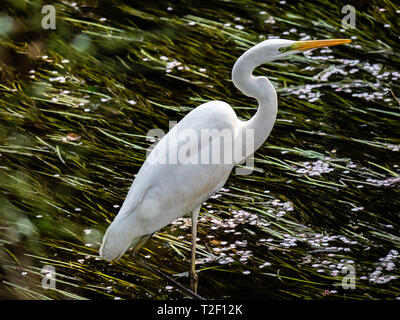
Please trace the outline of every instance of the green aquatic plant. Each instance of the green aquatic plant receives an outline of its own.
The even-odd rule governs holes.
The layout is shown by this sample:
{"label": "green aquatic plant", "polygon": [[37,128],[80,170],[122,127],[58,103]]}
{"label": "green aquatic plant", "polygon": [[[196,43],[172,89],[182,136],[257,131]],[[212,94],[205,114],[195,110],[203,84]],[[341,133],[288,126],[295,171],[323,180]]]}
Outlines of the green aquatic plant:
{"label": "green aquatic plant", "polygon": [[[268,141],[255,155],[255,172],[248,176],[231,176],[227,185],[205,204],[200,216],[198,258],[201,279],[199,294],[206,298],[230,299],[242,297],[292,299],[394,299],[400,296],[399,271],[399,170],[398,155],[400,144],[398,121],[400,89],[398,33],[394,30],[400,21],[399,7],[392,1],[374,1],[357,6],[357,29],[341,30],[341,3],[276,1],[269,2],[245,1],[195,3],[186,1],[126,4],[122,1],[54,1],[57,14],[57,30],[41,30],[41,1],[5,1],[0,4],[0,256],[0,298],[39,299],[148,298],[159,299],[187,297],[187,293],[164,277],[125,257],[117,263],[110,264],[98,259],[98,249],[104,231],[117,212],[153,141],[147,139],[148,130],[158,128],[167,132],[170,120],[178,120],[202,102],[219,99],[231,104],[240,118],[249,120],[257,106],[235,90],[230,80],[231,66],[245,49],[268,37],[294,39],[352,37],[350,48],[321,49],[292,60],[269,63],[256,72],[267,75],[278,91],[279,109],[277,123]],[[140,252],[142,260],[187,287],[187,260],[190,256],[190,219],[185,217],[157,233]],[[356,272],[356,290],[344,290],[340,285],[343,265],[354,265]],[[42,267],[50,264],[56,269],[56,288],[47,290],[42,287]],[[83,39],[88,45],[78,50]]]}

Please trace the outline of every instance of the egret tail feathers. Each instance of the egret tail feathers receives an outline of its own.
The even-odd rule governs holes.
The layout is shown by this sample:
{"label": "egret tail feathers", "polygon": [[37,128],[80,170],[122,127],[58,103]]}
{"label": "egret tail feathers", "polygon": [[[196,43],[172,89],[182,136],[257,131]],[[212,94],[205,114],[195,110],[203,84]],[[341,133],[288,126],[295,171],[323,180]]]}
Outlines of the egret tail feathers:
{"label": "egret tail feathers", "polygon": [[152,234],[142,236],[132,247],[132,251],[131,254],[134,255],[140,250],[140,249],[147,241],[152,235]]}
{"label": "egret tail feathers", "polygon": [[140,245],[140,247],[145,243],[141,240],[146,236],[133,237],[132,232],[130,224],[125,221],[118,220],[111,223],[104,236],[102,244],[99,251],[101,257],[108,261],[117,260],[121,258],[121,257],[129,247],[133,246],[134,250],[138,250],[137,246]]}

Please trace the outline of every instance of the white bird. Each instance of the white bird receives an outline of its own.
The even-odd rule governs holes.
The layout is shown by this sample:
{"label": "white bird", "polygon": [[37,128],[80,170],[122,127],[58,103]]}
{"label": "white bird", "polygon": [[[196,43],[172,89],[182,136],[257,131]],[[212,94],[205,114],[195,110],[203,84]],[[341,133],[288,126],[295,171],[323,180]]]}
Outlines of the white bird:
{"label": "white bird", "polygon": [[[239,57],[232,70],[232,80],[237,89],[247,96],[254,98],[258,101],[258,109],[254,116],[248,121],[239,120],[231,106],[223,101],[210,101],[199,106],[190,112],[161,139],[152,151],[140,169],[119,212],[106,231],[100,250],[101,257],[108,261],[119,259],[130,246],[139,249],[150,236],[176,219],[190,212],[192,219],[192,250],[190,268],[191,290],[197,292],[197,275],[195,269],[197,221],[201,205],[215,192],[222,188],[235,165],[242,162],[263,144],[272,130],[277,114],[277,93],[267,77],[253,76],[253,70],[262,64],[285,57],[289,55],[314,48],[348,43],[352,40],[344,39],[302,41],[274,39],[264,41],[251,48]],[[216,143],[222,136],[212,136],[201,140],[205,132],[211,129],[220,133],[225,132],[224,137],[229,136],[221,147]],[[227,153],[238,155],[230,161],[221,160]],[[219,150],[223,152],[215,159],[210,155]],[[246,144],[244,136],[254,139]]]}

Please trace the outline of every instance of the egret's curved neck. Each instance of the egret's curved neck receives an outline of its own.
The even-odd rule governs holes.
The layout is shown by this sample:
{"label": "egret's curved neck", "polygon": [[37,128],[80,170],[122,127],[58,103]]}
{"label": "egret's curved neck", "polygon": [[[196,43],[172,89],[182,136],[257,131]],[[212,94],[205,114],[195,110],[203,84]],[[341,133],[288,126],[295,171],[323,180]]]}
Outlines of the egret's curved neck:
{"label": "egret's curved neck", "polygon": [[246,95],[255,98],[258,102],[258,109],[255,115],[249,120],[243,123],[241,130],[245,131],[252,130],[254,135],[254,148],[249,155],[246,151],[246,157],[248,156],[262,145],[270,134],[276,119],[278,103],[277,102],[277,95],[273,86],[266,77],[254,77],[252,74],[254,69],[261,64],[274,60],[273,56],[269,60],[265,58],[265,52],[261,52],[262,48],[258,48],[256,46],[244,53],[237,61],[232,70],[232,80],[236,88],[238,89]]}

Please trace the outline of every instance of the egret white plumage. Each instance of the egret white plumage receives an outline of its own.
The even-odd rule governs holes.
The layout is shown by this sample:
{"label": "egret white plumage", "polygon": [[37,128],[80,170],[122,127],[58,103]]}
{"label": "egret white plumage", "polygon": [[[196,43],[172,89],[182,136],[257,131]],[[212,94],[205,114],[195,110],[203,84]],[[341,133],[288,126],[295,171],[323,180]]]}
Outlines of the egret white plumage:
{"label": "egret white plumage", "polygon": [[[262,64],[285,57],[291,54],[315,48],[350,43],[348,39],[300,41],[275,39],[263,41],[251,48],[239,57],[232,70],[232,80],[237,89],[258,101],[258,109],[254,116],[248,121],[239,120],[235,112],[227,103],[220,101],[213,101],[202,104],[190,112],[161,139],[141,167],[118,214],[105,233],[99,254],[107,261],[119,259],[129,247],[140,248],[147,238],[176,219],[190,212],[192,217],[192,248],[190,274],[192,291],[197,292],[197,276],[195,268],[197,221],[201,205],[225,184],[234,166],[248,157],[263,144],[269,135],[275,122],[278,108],[277,95],[273,86],[267,78],[253,76],[253,70]],[[179,153],[187,142],[187,129],[201,137],[203,129],[227,130],[232,138],[232,146],[226,146],[223,152],[231,152],[237,147],[241,150],[246,149],[242,137],[244,132],[251,132],[254,139],[251,149],[240,153],[240,158],[233,161],[216,163],[208,161],[200,162],[190,161],[202,154],[212,153],[213,137],[196,145],[200,151],[188,156],[185,161],[179,161]],[[171,155],[177,155],[175,163],[166,163],[165,160],[171,159]]]}

